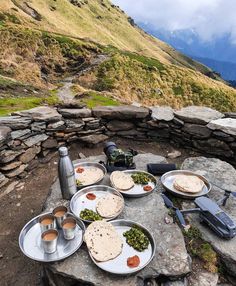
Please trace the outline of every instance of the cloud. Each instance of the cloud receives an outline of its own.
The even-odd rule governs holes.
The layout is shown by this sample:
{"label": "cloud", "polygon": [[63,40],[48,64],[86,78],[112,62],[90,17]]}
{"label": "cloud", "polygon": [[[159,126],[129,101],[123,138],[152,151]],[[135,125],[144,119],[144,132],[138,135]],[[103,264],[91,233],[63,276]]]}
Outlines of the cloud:
{"label": "cloud", "polygon": [[120,6],[128,14],[136,20],[136,22],[142,22],[151,25],[157,29],[165,29],[171,31],[190,29],[195,31],[203,41],[211,41],[211,40],[222,36],[226,34],[230,35],[231,41],[236,44],[236,18],[235,14],[236,8],[236,0],[112,0],[113,3]]}

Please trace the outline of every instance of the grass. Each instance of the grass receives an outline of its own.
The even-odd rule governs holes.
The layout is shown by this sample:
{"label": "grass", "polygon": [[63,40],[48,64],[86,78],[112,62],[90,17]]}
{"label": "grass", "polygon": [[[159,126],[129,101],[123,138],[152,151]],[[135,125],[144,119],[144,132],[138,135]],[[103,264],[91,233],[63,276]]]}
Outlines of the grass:
{"label": "grass", "polygon": [[120,104],[119,102],[114,99],[110,97],[106,97],[102,95],[98,94],[95,92],[89,92],[87,96],[80,101],[86,104],[88,108],[93,108],[97,106],[119,106]]}

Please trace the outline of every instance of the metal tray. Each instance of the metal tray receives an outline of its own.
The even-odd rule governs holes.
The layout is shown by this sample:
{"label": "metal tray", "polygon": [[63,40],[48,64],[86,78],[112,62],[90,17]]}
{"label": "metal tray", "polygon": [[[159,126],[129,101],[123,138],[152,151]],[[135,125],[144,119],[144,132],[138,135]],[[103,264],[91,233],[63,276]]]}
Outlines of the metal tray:
{"label": "metal tray", "polygon": [[[19,238],[19,245],[22,252],[28,257],[34,260],[42,262],[53,262],[65,259],[71,255],[80,248],[83,241],[83,235],[85,230],[85,226],[83,222],[77,219],[77,224],[75,238],[72,240],[64,240],[63,233],[61,229],[57,229],[59,233],[57,248],[57,251],[51,254],[45,253],[42,247],[41,242],[41,231],[40,226],[38,222],[38,218],[43,215],[42,214],[41,214],[28,222],[23,228],[20,233]],[[70,213],[68,213],[68,217],[75,217]],[[43,214],[52,214],[48,212]]]}
{"label": "metal tray", "polygon": [[[92,260],[97,266],[105,271],[110,273],[122,275],[126,275],[138,272],[150,263],[153,258],[155,254],[156,247],[154,239],[151,233],[143,226],[139,224],[129,220],[116,220],[109,222],[114,226],[116,230],[119,234],[123,241],[123,248],[121,254],[115,258],[111,260],[104,262],[99,262],[95,260],[89,252],[89,254]],[[148,247],[145,251],[141,252],[134,249],[126,243],[126,239],[123,235],[123,233],[129,230],[133,226],[137,226],[142,229],[149,239],[150,243]],[[140,265],[136,268],[131,268],[127,266],[127,259],[133,256],[138,255],[140,259]]]}
{"label": "metal tray", "polygon": [[[174,195],[182,198],[189,199],[194,199],[198,197],[203,196],[209,193],[211,189],[211,185],[208,180],[204,177],[193,172],[185,170],[174,170],[176,171],[171,171],[166,173],[161,177],[161,181],[166,190],[170,192]],[[202,180],[204,182],[204,186],[201,192],[193,194],[181,192],[176,189],[175,188],[173,185],[174,180],[176,175],[192,175],[196,176]]]}
{"label": "metal tray", "polygon": [[[153,189],[150,191],[144,191],[143,188],[144,185],[136,184],[130,189],[126,191],[121,190],[117,189],[123,195],[127,197],[142,197],[148,195],[154,191],[157,187],[157,181],[155,177],[151,174],[147,172],[139,170],[127,170],[122,172],[124,172],[124,173],[132,175],[132,174],[139,173],[144,173],[149,175],[153,180],[153,182],[149,181],[148,185],[152,186]],[[110,179],[110,182],[111,186],[115,188],[115,187]]]}
{"label": "metal tray", "polygon": [[80,162],[82,163],[78,163],[74,164],[75,174],[75,179],[78,179],[79,174],[76,173],[76,168],[80,167],[80,166],[84,168],[89,167],[96,167],[102,170],[104,174],[102,178],[92,184],[87,185],[77,186],[77,189],[81,189],[92,185],[99,184],[104,178],[107,173],[106,167],[102,165],[103,164],[92,162]]}
{"label": "metal tray", "polygon": [[[89,223],[93,222],[88,220],[83,220],[80,216],[80,212],[86,208],[92,210],[96,213],[96,207],[97,199],[101,197],[110,193],[111,194],[116,195],[123,199],[123,201],[124,201],[123,196],[116,190],[115,189],[108,186],[102,185],[95,185],[88,187],[82,189],[75,194],[74,195],[71,199],[70,204],[70,209],[73,214],[78,218],[83,221]],[[96,199],[94,200],[88,200],[85,195],[89,193],[92,193],[96,195]],[[114,216],[105,219],[108,221],[111,220],[115,218],[123,211],[124,207],[124,202],[123,203],[123,207],[119,213],[118,213]]]}

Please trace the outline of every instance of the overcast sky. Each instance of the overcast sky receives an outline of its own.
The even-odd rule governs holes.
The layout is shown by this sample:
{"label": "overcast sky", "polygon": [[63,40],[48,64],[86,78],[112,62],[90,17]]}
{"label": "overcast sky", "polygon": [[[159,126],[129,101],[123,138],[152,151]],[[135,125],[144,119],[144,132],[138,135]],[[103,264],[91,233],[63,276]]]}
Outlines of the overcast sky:
{"label": "overcast sky", "polygon": [[150,23],[158,29],[163,28],[172,31],[182,29],[194,29],[203,41],[209,41],[216,37],[219,37],[227,33],[231,36],[232,43],[236,44],[236,0],[112,0],[113,3],[121,7],[128,14],[138,22]]}

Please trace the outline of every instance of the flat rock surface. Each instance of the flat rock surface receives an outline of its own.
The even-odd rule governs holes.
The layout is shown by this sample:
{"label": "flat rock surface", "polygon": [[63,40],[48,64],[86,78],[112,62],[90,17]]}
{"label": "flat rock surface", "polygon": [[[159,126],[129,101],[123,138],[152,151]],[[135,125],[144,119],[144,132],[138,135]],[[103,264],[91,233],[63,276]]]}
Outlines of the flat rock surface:
{"label": "flat rock surface", "polygon": [[174,112],[175,116],[181,119],[186,122],[198,124],[206,124],[213,120],[218,119],[223,117],[225,116],[221,113],[217,111],[207,107],[197,106],[189,106],[184,108],[183,108],[180,110]]}
{"label": "flat rock surface", "polygon": [[[212,185],[212,190],[209,194],[209,197],[216,201],[222,198],[224,193],[223,189],[227,189],[232,191],[236,191],[236,171],[231,165],[226,162],[213,158],[197,157],[193,157],[185,160],[181,168],[184,169],[194,171],[204,176],[212,183],[213,183],[220,187],[218,188]],[[208,241],[212,245],[215,250],[220,256],[222,260],[225,264],[226,268],[230,275],[236,276],[236,237],[230,240],[224,240],[219,237],[207,227],[200,223],[199,216],[197,215],[192,216],[194,222],[200,230],[203,236],[204,240]],[[222,210],[223,208],[236,222],[236,197],[231,195],[225,207],[221,206]]]}
{"label": "flat rock surface", "polygon": [[122,105],[124,106],[101,106],[93,108],[92,112],[95,117],[113,119],[118,119],[122,120],[129,119],[133,119],[137,118],[141,119],[147,117],[149,114],[149,109],[143,107],[139,107],[127,105]]}
{"label": "flat rock surface", "polygon": [[86,108],[74,109],[67,108],[63,109],[59,109],[60,115],[61,113],[64,118],[80,118],[91,117],[91,110]]}
{"label": "flat rock surface", "polygon": [[151,107],[152,115],[151,115],[153,120],[157,120],[158,121],[160,120],[169,121],[173,120],[174,116],[174,112],[172,108],[167,106],[162,106],[164,107],[159,106],[161,107]]}
{"label": "flat rock surface", "polygon": [[219,119],[211,121],[207,126],[208,126],[208,128],[215,130],[220,130],[228,134],[236,136],[236,119],[234,118],[221,118],[223,119]]}
{"label": "flat rock surface", "polygon": [[11,131],[11,129],[9,127],[5,126],[0,126],[0,144],[4,142],[8,137]]}
{"label": "flat rock surface", "polygon": [[0,117],[0,125],[7,126],[5,127],[10,127],[11,129],[16,130],[21,129],[28,128],[32,120],[31,119],[27,117],[15,116],[9,116],[5,117]]}
{"label": "flat rock surface", "polygon": [[[125,210],[119,217],[133,220],[138,222],[150,229],[155,239],[156,245],[156,250],[155,257],[149,265],[141,271],[133,275],[125,277],[113,275],[106,273],[93,264],[89,256],[85,244],[73,255],[64,261],[45,265],[46,272],[54,282],[65,278],[66,277],[73,279],[82,285],[116,286],[125,285],[143,285],[144,278],[157,277],[161,274],[174,277],[178,277],[187,274],[190,270],[191,265],[189,257],[186,250],[182,233],[177,224],[172,223],[168,224],[164,223],[164,219],[168,214],[168,209],[164,206],[163,201],[159,193],[161,186],[159,185],[158,190],[147,196],[142,198],[129,199],[125,198]],[[56,205],[69,203],[61,199],[60,189],[58,179],[52,187],[50,195],[45,204],[46,210],[52,210]],[[149,162],[161,163],[166,162],[164,157],[148,153],[135,156],[135,161],[138,169],[146,170],[146,164]],[[97,162],[105,160],[105,155],[90,157],[75,161],[75,163],[79,162],[88,161]],[[109,177],[107,176],[100,184],[109,184]]]}

